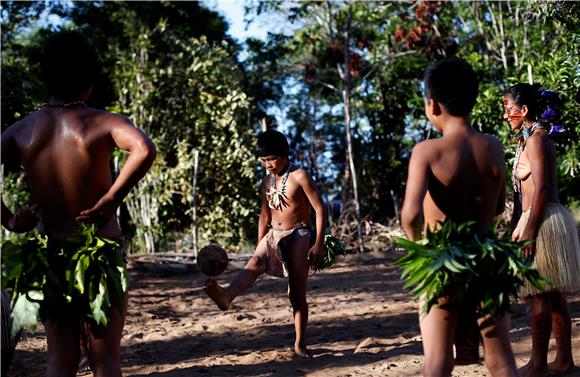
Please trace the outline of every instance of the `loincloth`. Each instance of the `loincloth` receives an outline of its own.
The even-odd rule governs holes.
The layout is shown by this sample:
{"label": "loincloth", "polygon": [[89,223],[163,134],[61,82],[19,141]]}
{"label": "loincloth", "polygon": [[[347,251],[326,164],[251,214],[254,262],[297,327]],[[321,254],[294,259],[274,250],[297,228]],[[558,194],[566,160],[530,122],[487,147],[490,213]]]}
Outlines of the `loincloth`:
{"label": "loincloth", "polygon": [[520,254],[521,243],[513,242],[509,234],[496,235],[497,223],[492,226],[488,232],[478,234],[474,227],[477,223],[473,222],[459,224],[446,220],[436,232],[428,231],[424,240],[412,241],[398,237],[395,241],[408,250],[407,254],[395,261],[403,270],[402,278],[407,279],[406,288],[413,287],[411,292],[414,297],[422,300],[421,311],[426,315],[433,306],[449,303],[457,305],[474,304],[478,318],[489,315],[500,319],[509,309],[509,296],[518,296],[523,280],[529,280],[540,287],[542,278],[531,262]]}
{"label": "loincloth", "polygon": [[[68,318],[85,320],[89,319],[86,314],[90,312],[90,288],[96,289],[95,284],[104,283],[107,291],[106,295],[112,297],[120,297],[124,300],[125,291],[118,286],[119,275],[126,274],[126,249],[120,246],[116,241],[110,240],[112,243],[96,251],[93,256],[92,263],[99,261],[102,266],[90,266],[87,270],[87,276],[90,269],[105,268],[104,282],[85,282],[85,288],[83,293],[78,289],[78,284],[70,274],[70,267],[75,261],[79,249],[76,245],[67,244],[67,240],[58,242],[49,242],[46,256],[55,279],[49,280],[44,292],[67,292],[67,296],[57,295],[56,300],[47,300],[45,295],[45,300],[40,306],[40,320]],[[72,284],[77,285],[77,289],[71,288]]]}
{"label": "loincloth", "polygon": [[7,278],[2,285],[11,289],[14,296],[13,305],[14,330],[34,325],[34,321],[44,321],[49,320],[55,324],[64,320],[93,321],[101,325],[106,325],[110,316],[109,309],[112,305],[123,311],[128,278],[124,257],[124,249],[117,242],[96,236],[93,230],[86,230],[80,235],[57,241],[47,241],[46,237],[36,237],[20,241],[8,241],[3,244],[3,273]]}
{"label": "loincloth", "polygon": [[[571,213],[563,205],[556,203],[548,203],[545,207],[543,218],[536,238],[534,264],[541,275],[553,283],[547,285],[541,290],[534,287],[526,280],[521,290],[520,296],[524,297],[554,290],[565,291],[572,291],[580,288],[580,245],[575,221]],[[513,233],[513,237],[517,239],[522,235],[528,221],[530,213],[529,209],[523,212]]]}
{"label": "loincloth", "polygon": [[288,249],[298,240],[302,238],[306,238],[310,239],[311,235],[310,229],[304,225],[286,230],[277,229],[271,228],[265,237],[266,249],[265,253],[267,266],[266,273],[272,276],[281,277],[287,277],[288,274],[283,255],[283,251]]}

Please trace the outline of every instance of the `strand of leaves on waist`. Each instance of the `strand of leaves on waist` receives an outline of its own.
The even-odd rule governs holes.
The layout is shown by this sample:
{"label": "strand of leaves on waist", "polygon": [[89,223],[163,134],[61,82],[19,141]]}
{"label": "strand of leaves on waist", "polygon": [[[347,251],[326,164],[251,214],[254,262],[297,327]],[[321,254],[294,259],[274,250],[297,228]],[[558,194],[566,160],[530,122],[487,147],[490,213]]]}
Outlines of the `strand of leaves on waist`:
{"label": "strand of leaves on waist", "polygon": [[[34,235],[6,241],[2,246],[2,287],[12,290],[12,309],[14,322],[13,331],[17,332],[21,327],[34,327],[39,320],[48,318],[57,323],[60,317],[68,314],[67,310],[76,309],[81,320],[92,320],[101,325],[106,325],[108,309],[113,305],[119,310],[123,309],[128,277],[118,243],[95,235],[95,228],[82,226],[80,235],[68,238],[55,244],[49,244],[45,236]],[[64,263],[64,276],[57,274],[55,263]]]}
{"label": "strand of leaves on waist", "polygon": [[550,282],[541,276],[530,260],[524,257],[521,250],[528,243],[512,241],[508,233],[496,237],[498,222],[494,224],[489,236],[478,235],[474,228],[474,222],[459,224],[447,221],[439,224],[440,228],[436,231],[427,230],[425,238],[415,242],[399,237],[395,238],[396,242],[408,251],[406,255],[398,259],[395,263],[402,268],[402,278],[407,280],[404,288],[411,288],[411,294],[416,298],[424,300],[423,313],[427,314],[433,306],[437,306],[441,297],[448,297],[458,304],[469,302],[475,305],[480,315],[490,315],[499,319],[509,308],[509,296],[518,297],[520,288],[526,279],[535,287],[540,289]]}

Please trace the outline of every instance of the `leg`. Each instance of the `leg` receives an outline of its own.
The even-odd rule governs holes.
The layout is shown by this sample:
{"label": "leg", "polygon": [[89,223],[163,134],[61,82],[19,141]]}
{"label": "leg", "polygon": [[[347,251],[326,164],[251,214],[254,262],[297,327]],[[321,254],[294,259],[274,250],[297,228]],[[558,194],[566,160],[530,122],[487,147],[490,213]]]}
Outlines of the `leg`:
{"label": "leg", "polygon": [[552,313],[550,293],[542,293],[530,297],[529,301],[531,312],[532,354],[528,364],[520,369],[521,375],[525,377],[548,376],[547,356],[549,345],[552,321]]}
{"label": "leg", "polygon": [[6,377],[15,352],[16,345],[20,337],[20,333],[16,334],[15,337],[12,337],[12,324],[10,298],[3,289],[1,292],[1,345],[1,359],[0,368],[2,377]]}
{"label": "leg", "polygon": [[306,298],[306,285],[309,268],[307,257],[310,245],[309,237],[299,237],[284,250],[284,257],[287,262],[288,272],[288,295],[293,308],[294,324],[296,336],[294,347],[294,352],[298,357],[311,358],[310,354],[306,348],[306,331],[308,319],[308,306]]}
{"label": "leg", "polygon": [[454,366],[453,350],[452,350],[457,318],[457,309],[453,304],[449,304],[447,298],[441,298],[439,301],[440,307],[432,307],[428,314],[420,318],[420,327],[423,340],[423,347],[425,358],[423,372],[424,376],[429,377],[450,376]]}
{"label": "leg", "polygon": [[88,358],[87,350],[88,346],[88,333],[85,325],[81,323],[80,336],[80,359],[79,361],[78,372],[86,372],[90,371],[90,366]]}
{"label": "leg", "polygon": [[258,277],[266,271],[266,240],[265,236],[259,243],[256,249],[255,253],[242,270],[240,270],[229,286],[225,289],[218,285],[214,278],[208,278],[205,285],[204,290],[209,297],[214,301],[221,310],[225,310],[229,309],[231,302],[241,293],[252,285]]}
{"label": "leg", "polygon": [[121,312],[115,307],[109,308],[109,322],[106,327],[96,325],[95,323],[87,323],[86,327],[88,335],[88,345],[87,352],[90,365],[94,377],[122,377],[121,371],[120,346],[125,319],[127,310],[128,294],[126,294],[124,307]]}
{"label": "leg", "polygon": [[514,377],[519,375],[518,373],[510,343],[510,314],[508,313],[497,321],[489,318],[480,318],[478,322],[481,330],[481,336],[483,340],[485,355],[485,362],[488,369],[493,377]]}
{"label": "leg", "polygon": [[456,328],[462,331],[455,331],[455,347],[456,351],[455,360],[455,365],[466,365],[480,362],[479,351],[479,345],[480,339],[479,328],[475,312],[471,306],[467,305],[463,305],[458,308],[458,315]]}
{"label": "leg", "polygon": [[51,321],[47,320],[44,324],[47,340],[47,377],[64,377],[68,376],[72,377],[76,376],[80,356],[79,339],[79,325],[78,321],[64,320],[55,325]]}
{"label": "leg", "polygon": [[555,291],[550,294],[552,310],[552,330],[555,336],[557,352],[555,360],[548,364],[549,370],[559,373],[566,373],[570,371],[574,368],[574,363],[572,355],[571,336],[571,320],[565,296],[561,292]]}

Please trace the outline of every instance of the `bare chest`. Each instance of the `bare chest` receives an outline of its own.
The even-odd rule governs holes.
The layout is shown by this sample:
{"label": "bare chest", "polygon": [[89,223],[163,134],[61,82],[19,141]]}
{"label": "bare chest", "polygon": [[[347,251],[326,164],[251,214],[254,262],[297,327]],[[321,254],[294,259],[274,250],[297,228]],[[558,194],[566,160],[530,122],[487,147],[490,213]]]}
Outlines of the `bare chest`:
{"label": "bare chest", "polygon": [[293,180],[291,176],[285,176],[279,177],[270,175],[265,190],[266,199],[271,210],[282,212],[286,210],[290,210],[299,205],[304,195],[304,194],[298,184]]}

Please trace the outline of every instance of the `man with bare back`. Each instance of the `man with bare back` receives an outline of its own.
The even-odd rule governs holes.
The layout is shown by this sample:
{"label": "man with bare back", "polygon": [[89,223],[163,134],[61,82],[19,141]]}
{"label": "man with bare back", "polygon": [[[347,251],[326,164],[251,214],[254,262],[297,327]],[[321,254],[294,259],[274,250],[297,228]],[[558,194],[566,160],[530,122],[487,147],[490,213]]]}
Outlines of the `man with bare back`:
{"label": "man with bare back", "polygon": [[[439,222],[449,220],[458,223],[474,221],[476,232],[483,235],[489,232],[494,218],[503,212],[505,196],[504,155],[500,142],[492,136],[482,134],[471,127],[470,114],[476,101],[478,90],[478,79],[470,64],[458,59],[445,59],[427,68],[424,79],[424,99],[426,116],[436,129],[442,133],[442,137],[421,142],[414,147],[410,162],[404,203],[401,217],[404,229],[409,239],[418,240],[427,228],[437,230]],[[449,376],[454,366],[453,355],[453,342],[460,309],[453,301],[453,297],[440,297],[438,305],[419,319],[425,356],[424,376]],[[508,313],[498,320],[488,317],[479,318],[478,322],[484,345],[486,365],[493,376],[518,376],[509,338],[510,318]]]}
{"label": "man with bare back", "polygon": [[[79,234],[79,223],[97,224],[97,236],[113,240],[120,239],[121,231],[115,213],[124,198],[149,169],[155,158],[156,152],[153,143],[125,117],[88,107],[85,102],[89,98],[97,70],[97,58],[93,49],[81,35],[75,32],[62,32],[53,36],[46,44],[41,65],[49,96],[47,103],[41,108],[10,126],[1,136],[1,160],[7,169],[20,167],[26,172],[35,205],[12,213],[2,201],[2,224],[11,231],[20,232],[32,229],[38,220],[37,212],[42,222],[42,230],[48,238],[49,245]],[[99,327],[96,323],[84,323],[88,336],[88,359],[95,376],[121,376],[120,343],[125,318],[127,295],[122,312],[112,306],[108,313],[108,325]],[[75,376],[79,363],[80,351],[81,323],[74,313],[67,313],[67,318],[43,318],[48,344],[48,376]],[[109,163],[115,147],[130,153],[118,177],[114,181]]]}
{"label": "man with bare back", "polygon": [[[308,307],[306,299],[306,283],[310,266],[315,266],[323,259],[325,222],[324,209],[321,197],[314,182],[305,170],[293,166],[289,161],[289,147],[284,134],[274,130],[269,130],[258,135],[257,152],[265,167],[271,173],[263,179],[261,186],[262,201],[261,212],[258,223],[258,244],[254,255],[237,275],[227,288],[221,288],[213,278],[208,279],[204,290],[215,302],[221,310],[227,310],[234,298],[250,287],[261,274],[266,273],[275,276],[288,276],[288,295],[293,308],[296,337],[294,347],[295,354],[299,357],[311,358],[306,348],[306,329],[308,317]],[[316,216],[316,231],[314,243],[311,247],[311,239],[309,205],[314,209]]]}

